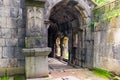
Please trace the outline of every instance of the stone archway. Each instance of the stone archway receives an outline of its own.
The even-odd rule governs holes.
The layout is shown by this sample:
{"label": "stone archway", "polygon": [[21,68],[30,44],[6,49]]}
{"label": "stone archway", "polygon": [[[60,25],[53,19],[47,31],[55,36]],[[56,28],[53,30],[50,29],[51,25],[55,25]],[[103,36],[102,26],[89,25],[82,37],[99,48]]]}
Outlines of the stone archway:
{"label": "stone archway", "polygon": [[[58,26],[63,26],[65,22],[69,28],[71,25],[71,29],[69,29],[70,33],[68,35],[69,40],[68,44],[69,48],[69,62],[70,64],[79,66],[84,67],[88,67],[88,66],[87,62],[85,61],[89,61],[91,60],[86,60],[86,59],[89,55],[87,57],[87,47],[85,41],[86,43],[86,33],[87,35],[86,29],[88,26],[90,21],[91,11],[89,6],[82,0],[64,0],[66,1],[62,0],[47,0],[45,7],[45,12],[44,17],[46,21],[48,21],[49,24],[47,24],[48,27],[52,25],[52,24],[56,24]],[[59,27],[55,28],[59,31],[63,30],[63,35],[67,30],[65,32],[65,28],[63,29],[59,29]],[[70,18],[69,20],[67,17],[67,21],[64,17],[65,16],[71,17]],[[68,9],[68,13],[66,13],[66,12],[63,8],[63,7],[67,9],[66,10]],[[54,43],[51,44],[53,44],[52,48],[53,50],[53,54],[54,52]],[[76,44],[77,42],[77,47],[76,49],[76,45],[74,45],[74,43]],[[62,13],[62,11],[65,12],[65,15]],[[54,41],[49,41],[52,42],[56,42]],[[90,67],[91,67],[91,63],[89,66]],[[57,10],[58,8],[58,12]],[[59,12],[60,10],[61,12]],[[60,20],[61,18],[61,22]],[[66,20],[66,22],[64,21]],[[52,27],[54,27],[53,25]],[[56,32],[55,34],[57,34]],[[92,60],[91,62],[93,62]],[[55,40],[55,37],[54,38]],[[76,54],[73,54],[74,53]],[[54,57],[54,54],[53,55]]]}

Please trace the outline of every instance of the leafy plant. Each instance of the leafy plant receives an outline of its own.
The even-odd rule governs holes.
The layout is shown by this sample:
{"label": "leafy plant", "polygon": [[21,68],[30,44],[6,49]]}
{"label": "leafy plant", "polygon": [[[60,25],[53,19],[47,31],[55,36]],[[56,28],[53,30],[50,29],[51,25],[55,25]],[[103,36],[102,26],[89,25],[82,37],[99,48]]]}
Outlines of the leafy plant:
{"label": "leafy plant", "polygon": [[94,1],[99,5],[100,5],[108,1],[109,0],[92,0]]}

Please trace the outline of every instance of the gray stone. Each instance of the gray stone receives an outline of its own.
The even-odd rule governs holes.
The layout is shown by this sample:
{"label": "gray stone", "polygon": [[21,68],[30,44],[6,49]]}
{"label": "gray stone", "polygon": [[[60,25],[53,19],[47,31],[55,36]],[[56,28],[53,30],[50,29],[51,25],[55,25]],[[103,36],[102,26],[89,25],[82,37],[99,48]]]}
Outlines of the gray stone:
{"label": "gray stone", "polygon": [[9,59],[0,59],[0,68],[3,68],[8,67],[9,61]]}
{"label": "gray stone", "polygon": [[47,56],[51,50],[51,48],[45,47],[43,48],[37,48],[25,49],[22,50],[25,56],[29,57],[30,56]]}
{"label": "gray stone", "polygon": [[20,6],[20,1],[22,0],[11,0],[10,3],[10,7],[15,7],[19,8]]}
{"label": "gray stone", "polygon": [[29,48],[33,48],[46,47],[47,45],[47,39],[44,37],[28,37],[25,39],[26,45],[26,47]]}
{"label": "gray stone", "polygon": [[[38,78],[46,76],[48,76],[48,61],[47,56],[42,56],[38,57],[27,57],[26,60],[26,77],[29,78]],[[33,64],[34,64],[34,65],[33,66]]]}
{"label": "gray stone", "polygon": [[1,19],[2,21],[1,22],[2,26],[0,27],[5,28],[7,27],[6,23],[7,25],[7,18],[5,17],[2,17]]}
{"label": "gray stone", "polygon": [[[17,19],[17,23],[18,27],[24,27],[23,24],[23,20],[24,19],[21,18]],[[22,17],[22,15],[19,15],[19,17]]]}
{"label": "gray stone", "polygon": [[3,50],[2,52],[2,47],[0,47],[0,59],[2,58]]}
{"label": "gray stone", "polygon": [[3,0],[4,7],[5,6],[10,6],[10,1],[8,0]]}
{"label": "gray stone", "polygon": [[9,63],[8,67],[17,67],[18,65],[17,58],[11,58],[9,59]]}
{"label": "gray stone", "polygon": [[0,6],[3,6],[3,0],[0,0]]}
{"label": "gray stone", "polygon": [[1,33],[2,30],[0,28],[0,39],[2,36],[2,31]]}
{"label": "gray stone", "polygon": [[17,28],[17,19],[13,18],[7,18],[7,28]]}
{"label": "gray stone", "polygon": [[25,39],[20,39],[19,37],[18,42],[18,47],[20,47],[24,48],[25,46]]}
{"label": "gray stone", "polygon": [[3,13],[4,17],[9,17],[10,15],[10,8],[8,7],[4,7],[4,9]]}
{"label": "gray stone", "polygon": [[48,56],[51,50],[51,49],[47,47],[48,48],[37,48],[27,49],[23,49],[23,52],[25,56],[25,61],[26,73],[26,77],[29,78],[38,78],[48,76]]}
{"label": "gray stone", "polygon": [[113,54],[113,58],[119,60],[120,60],[120,53],[119,55],[120,49],[120,44],[112,46]]}
{"label": "gray stone", "polygon": [[16,38],[11,38],[13,39],[8,39],[4,40],[6,41],[6,46],[9,47],[13,47],[17,46],[18,42],[18,39]]}
{"label": "gray stone", "polygon": [[0,38],[0,46],[2,46],[0,47],[5,46],[5,39]]}
{"label": "gray stone", "polygon": [[18,67],[22,67],[25,66],[25,60],[18,60]]}
{"label": "gray stone", "polygon": [[14,80],[14,77],[10,77],[9,80]]}
{"label": "gray stone", "polygon": [[3,15],[3,9],[4,11],[3,6],[2,8],[0,4],[0,17],[4,16]]}
{"label": "gray stone", "polygon": [[23,38],[21,39],[25,38],[25,31],[26,33],[25,28],[18,28],[18,38]]}
{"label": "gray stone", "polygon": [[17,18],[18,16],[19,10],[16,8],[10,8],[10,17]]}
{"label": "gray stone", "polygon": [[3,47],[3,58],[13,58],[14,56],[14,47]]}
{"label": "gray stone", "polygon": [[18,29],[16,28],[12,28],[11,31],[11,38],[14,38],[12,39],[17,38],[18,38]]}
{"label": "gray stone", "polygon": [[11,29],[2,29],[2,38],[11,38],[12,34],[11,36]]}
{"label": "gray stone", "polygon": [[22,48],[18,47],[15,47],[15,58],[20,59],[24,59],[24,56],[22,52]]}

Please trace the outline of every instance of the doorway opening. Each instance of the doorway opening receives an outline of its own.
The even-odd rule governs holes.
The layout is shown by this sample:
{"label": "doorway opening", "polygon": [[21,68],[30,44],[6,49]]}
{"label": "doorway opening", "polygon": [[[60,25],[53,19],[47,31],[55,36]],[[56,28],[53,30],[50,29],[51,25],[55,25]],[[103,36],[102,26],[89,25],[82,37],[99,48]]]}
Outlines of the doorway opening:
{"label": "doorway opening", "polygon": [[49,57],[56,57],[66,61],[68,61],[68,63],[72,65],[76,65],[82,67],[84,67],[85,61],[85,48],[84,44],[85,36],[85,29],[83,27],[86,23],[85,19],[86,17],[85,9],[76,1],[72,0],[63,0],[55,5],[51,10],[50,16],[49,17],[50,25],[48,29],[48,47],[51,47],[52,49],[51,53],[50,53]]}

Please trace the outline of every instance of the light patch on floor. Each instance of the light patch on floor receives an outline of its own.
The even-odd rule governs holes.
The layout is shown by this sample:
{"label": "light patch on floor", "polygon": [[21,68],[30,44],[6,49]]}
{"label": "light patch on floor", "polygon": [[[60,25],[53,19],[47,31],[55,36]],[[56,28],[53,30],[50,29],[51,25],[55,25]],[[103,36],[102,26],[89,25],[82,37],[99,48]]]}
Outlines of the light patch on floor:
{"label": "light patch on floor", "polygon": [[68,76],[64,77],[55,79],[53,80],[81,80],[77,78],[72,76]]}

